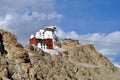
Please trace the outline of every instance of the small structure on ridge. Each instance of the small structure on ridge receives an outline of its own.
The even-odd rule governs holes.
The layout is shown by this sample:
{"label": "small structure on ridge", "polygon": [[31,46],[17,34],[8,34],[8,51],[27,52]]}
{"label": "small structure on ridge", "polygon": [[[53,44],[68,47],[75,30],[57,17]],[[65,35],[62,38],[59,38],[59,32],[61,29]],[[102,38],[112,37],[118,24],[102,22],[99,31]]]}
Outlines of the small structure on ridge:
{"label": "small structure on ridge", "polygon": [[36,35],[31,34],[33,35],[31,35],[29,43],[32,45],[38,46],[37,47],[42,49],[44,52],[53,53],[57,53],[62,50],[60,47],[57,46],[56,47],[54,43],[58,41],[58,38],[55,33],[56,29],[56,27],[54,26],[51,26],[47,27],[44,29],[40,29],[37,33],[36,31]]}

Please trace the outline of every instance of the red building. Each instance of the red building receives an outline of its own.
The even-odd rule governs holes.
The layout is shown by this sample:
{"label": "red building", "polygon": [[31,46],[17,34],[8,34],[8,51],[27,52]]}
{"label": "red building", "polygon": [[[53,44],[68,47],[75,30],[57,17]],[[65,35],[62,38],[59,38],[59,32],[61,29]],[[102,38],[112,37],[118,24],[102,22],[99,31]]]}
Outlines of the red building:
{"label": "red building", "polygon": [[33,45],[32,44],[38,45],[36,44],[41,44],[41,46],[44,45],[42,46],[47,46],[47,49],[54,49],[53,46],[53,40],[51,39],[38,39],[34,37],[35,38],[31,38],[29,42],[29,44]]}
{"label": "red building", "polygon": [[33,44],[37,45],[39,43],[39,39],[38,39],[34,37],[30,39],[29,44]]}
{"label": "red building", "polygon": [[47,45],[47,49],[53,49],[53,43],[52,39],[45,39],[45,44]]}
{"label": "red building", "polygon": [[55,34],[56,28],[53,26],[49,26],[51,27],[47,27],[44,29],[39,29],[41,30],[35,33],[37,34],[34,36],[35,35],[31,35],[29,43],[32,45],[33,44],[34,44],[39,48],[43,49],[43,50],[47,49],[54,50],[54,42],[58,40],[56,35]]}

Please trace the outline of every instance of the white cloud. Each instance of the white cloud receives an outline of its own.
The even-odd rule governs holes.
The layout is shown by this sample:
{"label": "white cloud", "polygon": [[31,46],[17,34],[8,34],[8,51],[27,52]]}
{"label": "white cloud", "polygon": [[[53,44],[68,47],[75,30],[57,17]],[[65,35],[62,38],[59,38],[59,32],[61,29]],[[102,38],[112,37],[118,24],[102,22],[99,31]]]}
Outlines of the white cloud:
{"label": "white cloud", "polygon": [[118,31],[112,32],[108,34],[103,33],[103,34],[98,33],[94,33],[82,35],[78,35],[75,31],[67,32],[67,33],[61,29],[59,27],[57,33],[59,37],[66,38],[70,38],[80,40],[81,43],[84,43],[82,42],[89,44],[87,43],[91,43],[91,40],[98,52],[99,52],[108,58],[113,62],[115,60],[116,56],[120,55],[120,32]]}
{"label": "white cloud", "polygon": [[5,27],[9,25],[11,20],[12,20],[12,16],[8,14],[7,14],[4,19],[0,19],[0,27],[2,28],[6,28],[7,30],[7,27]]}
{"label": "white cloud", "polygon": [[[118,51],[114,51],[116,50],[114,49],[109,48],[109,45],[108,48],[107,48],[103,46],[104,47],[98,50],[98,51],[108,57],[112,57],[118,55],[116,54],[120,54],[116,52]],[[96,46],[97,46],[97,45],[96,44]],[[98,46],[99,46],[99,45],[98,44]]]}
{"label": "white cloud", "polygon": [[56,25],[60,22],[62,15],[57,13],[55,10],[55,0],[28,0],[30,1],[26,0],[11,0],[13,1],[7,0],[1,0],[0,3],[0,28],[7,30],[17,35],[17,37],[19,41],[20,42],[25,45],[26,45],[29,40],[29,36],[33,33],[34,33],[40,29],[40,28],[51,25]]}
{"label": "white cloud", "polygon": [[114,62],[114,65],[120,68],[120,62]]}
{"label": "white cloud", "polygon": [[74,31],[68,32],[63,31],[60,27],[57,27],[57,33],[58,37],[62,38],[66,38],[79,39],[79,35]]}
{"label": "white cloud", "polygon": [[32,20],[36,18],[40,18],[37,20],[48,20],[55,19],[59,19],[63,16],[62,15],[55,13],[57,12],[47,13],[49,14],[44,13],[32,12],[33,13],[29,16],[30,15],[26,14],[22,17],[25,18],[27,20]]}

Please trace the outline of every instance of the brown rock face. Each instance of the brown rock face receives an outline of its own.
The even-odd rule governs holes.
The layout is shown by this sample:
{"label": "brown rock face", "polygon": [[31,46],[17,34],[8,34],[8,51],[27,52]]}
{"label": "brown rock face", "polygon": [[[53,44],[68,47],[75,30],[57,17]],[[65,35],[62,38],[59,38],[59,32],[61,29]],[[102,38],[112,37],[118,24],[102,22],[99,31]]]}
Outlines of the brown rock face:
{"label": "brown rock face", "polygon": [[63,41],[62,45],[64,49],[66,49],[68,51],[69,55],[68,55],[70,60],[75,61],[81,62],[84,63],[88,63],[100,66],[113,67],[115,66],[113,65],[112,64],[106,57],[105,57],[96,51],[93,45],[91,44],[85,45],[81,45],[78,43],[77,42],[77,41],[70,40],[66,40],[64,41]]}
{"label": "brown rock face", "polygon": [[66,39],[61,42],[62,44],[59,42],[55,44],[67,50],[57,55],[52,55],[48,53],[43,52],[42,50],[30,45],[28,45],[24,48],[23,49],[22,45],[17,42],[17,38],[12,34],[9,32],[2,30],[0,30],[0,34],[2,34],[3,38],[3,42],[6,53],[0,56],[0,79],[7,80],[120,80],[119,73],[120,75],[120,73],[119,69],[114,66],[108,59],[96,51],[93,45],[91,44],[87,45],[83,45],[79,44],[79,42],[75,40]]}

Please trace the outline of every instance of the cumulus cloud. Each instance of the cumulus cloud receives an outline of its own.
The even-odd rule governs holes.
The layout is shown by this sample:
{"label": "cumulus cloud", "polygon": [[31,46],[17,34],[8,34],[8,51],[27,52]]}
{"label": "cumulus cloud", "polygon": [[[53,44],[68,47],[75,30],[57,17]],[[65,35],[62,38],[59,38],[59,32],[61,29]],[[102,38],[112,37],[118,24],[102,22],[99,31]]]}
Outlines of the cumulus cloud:
{"label": "cumulus cloud", "polygon": [[[108,58],[113,62],[115,61],[116,56],[120,55],[120,48],[119,50],[120,46],[120,32],[118,31],[112,32],[108,34],[104,33],[100,34],[102,33],[93,33],[89,34],[79,35],[74,31],[69,32],[65,32],[65,31],[58,27],[57,35],[61,38],[70,38],[79,40],[81,44],[92,44],[90,43],[94,44],[94,45],[98,52],[99,52]],[[118,66],[118,62],[117,65],[116,63],[114,63]]]}
{"label": "cumulus cloud", "polygon": [[118,62],[114,62],[114,65],[120,68],[120,63]]}
{"label": "cumulus cloud", "polygon": [[62,15],[57,13],[54,8],[55,6],[55,0],[28,0],[30,1],[26,0],[11,0],[13,1],[7,0],[1,0],[0,3],[0,29],[4,29],[9,31],[17,35],[18,40],[23,44],[26,44],[29,40],[29,38],[30,34],[34,33],[40,29],[40,28],[51,25],[57,25],[61,19]]}
{"label": "cumulus cloud", "polygon": [[12,20],[12,16],[8,14],[7,14],[4,19],[0,18],[0,27],[2,27],[6,29],[7,29],[7,27],[5,27],[9,25],[11,20]]}

